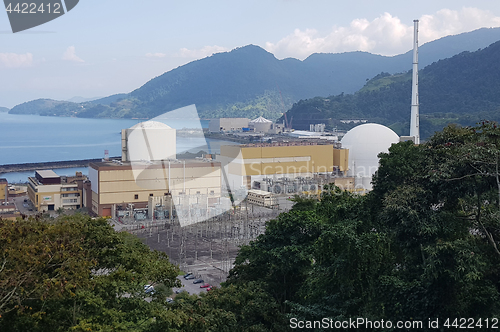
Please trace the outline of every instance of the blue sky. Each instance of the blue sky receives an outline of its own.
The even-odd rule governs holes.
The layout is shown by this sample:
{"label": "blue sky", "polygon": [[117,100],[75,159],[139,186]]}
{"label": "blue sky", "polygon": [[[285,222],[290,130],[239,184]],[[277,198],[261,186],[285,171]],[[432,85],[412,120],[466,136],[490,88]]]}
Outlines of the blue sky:
{"label": "blue sky", "polygon": [[132,91],[156,76],[194,60],[249,44],[259,45],[280,58],[292,57],[303,59],[315,52],[342,52],[360,50],[383,55],[393,55],[407,52],[412,46],[413,19],[420,19],[420,44],[448,35],[471,31],[483,27],[500,27],[500,2],[488,0],[464,1],[405,1],[387,0],[375,1],[355,0],[344,2],[321,0],[264,0],[242,1],[215,0],[209,1],[123,0],[80,0],[79,4],[70,12],[55,20],[24,32],[12,34],[5,10],[0,12],[0,106],[11,107],[23,102],[39,98],[68,99],[75,96],[94,97]]}

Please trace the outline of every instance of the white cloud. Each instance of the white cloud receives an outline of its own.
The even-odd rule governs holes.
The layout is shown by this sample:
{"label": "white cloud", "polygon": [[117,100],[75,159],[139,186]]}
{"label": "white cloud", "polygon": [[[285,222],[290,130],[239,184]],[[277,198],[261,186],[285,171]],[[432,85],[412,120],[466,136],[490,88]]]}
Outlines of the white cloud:
{"label": "white cloud", "polygon": [[206,57],[216,53],[229,51],[229,49],[225,47],[215,45],[213,46],[206,46],[200,49],[188,50],[190,49],[185,48],[181,48],[177,54],[176,55],[176,56],[184,58],[190,58],[197,59]]}
{"label": "white cloud", "polygon": [[11,68],[28,67],[33,65],[33,54],[29,53],[24,54],[8,53],[0,53],[0,68]]}
{"label": "white cloud", "polygon": [[74,46],[71,46],[67,48],[62,57],[63,60],[71,61],[76,62],[82,63],[85,62],[85,61],[76,55],[75,48]]}
{"label": "white cloud", "polygon": [[[279,58],[292,57],[303,59],[313,53],[318,52],[331,52],[335,53],[351,51],[365,51],[385,55],[393,55],[403,53],[412,48],[413,32],[413,22],[406,24],[402,23],[400,19],[389,14],[385,13],[371,21],[364,19],[355,19],[346,27],[334,26],[329,33],[323,34],[314,29],[297,30],[275,43],[267,42],[265,48]],[[495,17],[491,12],[473,8],[463,8],[459,11],[443,9],[432,15],[423,15],[419,20],[419,43],[422,44],[445,36],[469,31],[484,27],[500,27],[500,17]]]}
{"label": "white cloud", "polygon": [[151,58],[162,58],[166,56],[166,54],[164,53],[148,53],[144,56]]}

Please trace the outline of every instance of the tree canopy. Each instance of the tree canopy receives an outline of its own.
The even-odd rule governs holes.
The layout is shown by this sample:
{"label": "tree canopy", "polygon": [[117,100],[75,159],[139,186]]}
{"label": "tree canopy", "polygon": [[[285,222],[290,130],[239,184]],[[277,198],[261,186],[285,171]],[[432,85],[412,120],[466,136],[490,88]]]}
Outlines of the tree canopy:
{"label": "tree canopy", "polygon": [[177,268],[169,263],[165,254],[150,250],[136,238],[126,233],[117,233],[102,219],[94,220],[84,216],[61,216],[56,221],[36,220],[0,221],[0,331],[104,331],[117,330],[158,332],[163,331],[284,331],[290,330],[290,319],[320,321],[325,318],[335,321],[362,318],[378,321],[424,321],[423,330],[436,330],[427,327],[428,320],[440,319],[441,324],[448,318],[491,319],[500,315],[500,127],[495,123],[486,121],[474,127],[449,126],[420,145],[404,142],[396,144],[380,156],[380,166],[373,180],[373,191],[361,196],[332,186],[326,187],[320,198],[297,198],[293,209],[268,222],[265,233],[249,244],[241,247],[227,281],[217,288],[200,295],[179,294],[171,305],[165,302],[165,293],[157,292],[146,302],[144,284],[162,284],[169,288],[176,285]]}
{"label": "tree canopy", "polygon": [[149,295],[144,292],[144,285],[149,284],[153,285],[162,284],[168,287],[178,286],[178,268],[171,264],[164,253],[152,251],[135,237],[127,233],[116,233],[105,219],[95,219],[82,215],[63,216],[54,221],[41,219],[20,219],[16,221],[0,220],[0,247],[1,251],[0,284],[0,331],[77,331],[142,330],[153,322],[150,312],[159,306],[164,307],[165,298],[158,294],[149,302],[144,300]]}
{"label": "tree canopy", "polygon": [[392,146],[387,154],[381,154],[380,167],[374,179],[374,190],[363,197],[332,187],[324,191],[319,202],[308,204],[302,200],[288,213],[269,223],[265,233],[248,246],[242,248],[227,284],[242,285],[249,282],[260,282],[263,288],[280,306],[281,314],[301,320],[320,320],[326,317],[335,320],[363,317],[376,320],[404,321],[468,317],[478,319],[498,316],[500,295],[498,276],[500,229],[500,182],[499,178],[500,142],[500,128],[493,122],[485,122],[475,127],[449,126],[425,143],[417,146],[407,141]]}

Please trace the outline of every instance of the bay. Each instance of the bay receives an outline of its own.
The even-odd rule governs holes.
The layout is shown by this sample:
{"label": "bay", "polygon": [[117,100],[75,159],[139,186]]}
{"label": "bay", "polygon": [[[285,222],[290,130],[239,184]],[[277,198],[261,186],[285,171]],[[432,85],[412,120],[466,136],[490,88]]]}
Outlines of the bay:
{"label": "bay", "polygon": [[[0,112],[0,165],[88,159],[104,158],[104,150],[108,150],[110,158],[121,156],[121,130],[130,127],[144,120],[134,119],[93,119],[62,117],[52,117],[33,115],[17,115]],[[194,137],[187,137],[177,136],[177,153],[188,151],[196,153],[201,150],[211,153],[219,153],[221,145],[237,144],[232,142]],[[199,127],[200,123],[203,128],[208,127],[208,119],[194,122],[187,119],[172,119],[167,125],[177,129]],[[34,172],[13,172],[0,175],[11,183],[26,182],[28,176],[33,176]],[[87,174],[87,168],[53,169],[60,175],[73,175],[77,170]]]}

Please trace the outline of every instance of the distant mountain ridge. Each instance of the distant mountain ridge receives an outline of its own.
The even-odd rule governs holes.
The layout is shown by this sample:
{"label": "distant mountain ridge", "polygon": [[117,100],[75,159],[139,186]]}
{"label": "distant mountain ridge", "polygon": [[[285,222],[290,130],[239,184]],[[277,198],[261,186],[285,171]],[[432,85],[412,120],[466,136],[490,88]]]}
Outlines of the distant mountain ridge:
{"label": "distant mountain ridge", "polygon": [[[411,69],[411,51],[401,55],[391,57],[376,55],[365,52],[352,52],[332,54],[313,54],[302,61],[291,58],[279,60],[272,54],[255,45],[248,45],[228,52],[215,54],[209,57],[191,62],[156,77],[137,89],[127,94],[120,94],[82,103],[75,103],[42,99],[20,104],[9,110],[14,114],[31,114],[104,118],[150,118],[177,108],[192,104],[196,104],[201,116],[206,118],[230,116],[256,117],[261,115],[273,119],[279,118],[286,109],[299,100],[320,96],[354,93],[363,87],[367,80],[382,72],[393,74]],[[450,36],[422,45],[419,52],[421,67],[465,50],[473,51],[483,48],[500,39],[500,28],[478,30],[454,36]]]}
{"label": "distant mountain ridge", "polygon": [[0,107],[0,112],[7,112],[11,109],[5,107]]}

